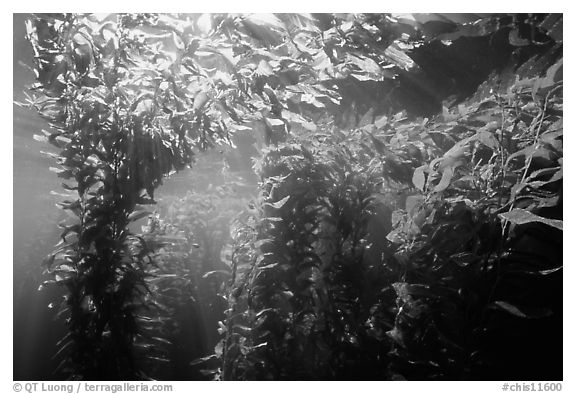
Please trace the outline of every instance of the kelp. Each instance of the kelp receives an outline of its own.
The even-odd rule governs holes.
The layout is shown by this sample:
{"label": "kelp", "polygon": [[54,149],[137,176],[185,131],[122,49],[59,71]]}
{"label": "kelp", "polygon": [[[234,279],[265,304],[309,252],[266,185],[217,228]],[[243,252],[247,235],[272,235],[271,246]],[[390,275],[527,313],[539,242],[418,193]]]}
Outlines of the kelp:
{"label": "kelp", "polygon": [[[46,273],[68,292],[60,310],[67,318],[69,333],[59,345],[65,371],[77,379],[143,379],[160,362],[170,363],[171,336],[181,328],[167,322],[170,314],[200,294],[199,284],[212,279],[219,290],[209,297],[224,297],[227,305],[213,356],[203,352],[192,364],[218,379],[453,379],[558,377],[548,368],[539,375],[521,375],[544,349],[541,344],[512,356],[532,334],[561,330],[561,271],[562,191],[562,18],[557,15],[391,14],[175,15],[169,14],[101,15],[33,14],[26,27],[34,50],[36,79],[27,104],[49,122],[50,128],[34,138],[59,148],[52,171],[62,178],[66,197],[59,205],[72,219],[62,225],[61,242],[45,262]],[[259,194],[232,227],[233,248],[226,267],[215,265],[217,251],[230,241],[222,228],[229,225],[228,210],[233,188],[190,194],[162,218],[152,213],[156,191],[164,178],[191,165],[199,153],[224,145],[233,146],[233,134],[253,130],[258,157],[253,170],[260,177]],[[473,42],[489,48],[494,41],[512,61],[490,63],[475,74],[474,82],[459,91],[454,85],[433,93],[436,82],[426,78],[436,60],[429,52],[434,49],[458,66],[454,49]],[[398,111],[419,85],[432,100],[449,99],[435,116],[415,119],[414,112]],[[520,366],[508,375],[498,375],[510,359]],[[505,362],[497,362],[507,343],[512,344]],[[148,217],[149,223],[140,235],[134,227]],[[524,328],[527,333],[510,342],[512,333]],[[216,227],[220,233],[198,240]]]}

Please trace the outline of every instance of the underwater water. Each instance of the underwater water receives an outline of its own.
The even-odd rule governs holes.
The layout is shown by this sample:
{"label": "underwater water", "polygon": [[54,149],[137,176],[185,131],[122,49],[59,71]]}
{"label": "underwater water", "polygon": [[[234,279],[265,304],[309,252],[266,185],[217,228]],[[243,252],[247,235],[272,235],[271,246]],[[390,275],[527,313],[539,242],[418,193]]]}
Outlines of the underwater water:
{"label": "underwater water", "polygon": [[[13,144],[13,261],[14,273],[13,278],[14,380],[32,380],[63,379],[65,375],[53,374],[60,361],[53,357],[58,349],[56,344],[66,333],[65,320],[56,316],[64,292],[56,286],[41,286],[48,277],[43,274],[42,262],[58,242],[61,230],[57,227],[58,223],[66,219],[67,215],[55,205],[62,199],[53,192],[59,192],[61,182],[49,168],[55,165],[54,160],[40,152],[55,152],[54,148],[34,140],[33,136],[49,126],[33,111],[14,105]],[[32,64],[32,48],[25,38],[25,14],[14,14],[14,57],[13,100],[23,102],[25,89],[34,82],[34,74],[29,68]],[[179,342],[183,360],[180,364],[186,364],[198,356],[210,353],[217,340],[216,327],[205,328],[200,335],[194,325],[194,305],[188,310],[184,308],[176,318],[182,320],[190,335]],[[156,200],[161,206],[164,196],[169,196],[172,200],[183,196],[193,188],[190,178],[191,171],[187,169],[165,180],[163,185],[157,190]],[[250,157],[241,157],[237,155],[229,159],[234,161],[234,168],[248,178],[251,186],[245,187],[242,193],[254,193],[256,189],[255,177],[250,171]],[[207,174],[206,182],[193,185],[196,190],[219,187],[218,179]],[[167,377],[171,379],[178,379],[186,375],[176,367]],[[147,222],[143,219],[132,226],[135,231],[139,231],[141,226]],[[190,351],[190,347],[202,350],[200,355]]]}
{"label": "underwater water", "polygon": [[[14,105],[13,146],[14,167],[13,182],[14,203],[13,210],[13,254],[14,274],[13,279],[14,293],[13,323],[14,333],[14,379],[23,380],[34,380],[47,378],[56,366],[50,361],[56,350],[55,344],[65,332],[63,321],[54,321],[52,312],[47,305],[58,297],[58,291],[53,289],[39,293],[38,288],[45,279],[41,277],[41,262],[58,240],[58,230],[55,226],[61,213],[54,209],[57,198],[50,194],[50,190],[56,190],[59,186],[58,180],[50,175],[48,168],[52,164],[48,158],[41,154],[31,135],[47,126],[37,115]],[[22,66],[20,62],[30,65],[32,58],[32,51],[25,39],[24,16],[14,15],[14,100],[22,100],[24,86],[33,82],[33,73]]]}
{"label": "underwater water", "polygon": [[[14,104],[13,145],[13,352],[14,380],[86,379],[231,380],[405,380],[562,379],[562,38],[557,33],[558,15],[525,22],[540,23],[542,45],[529,45],[512,18],[495,16],[494,32],[449,32],[454,42],[435,39],[395,55],[394,78],[378,76],[380,66],[364,56],[344,55],[357,74],[332,86],[344,96],[339,103],[313,82],[287,102],[298,79],[290,73],[272,73],[261,54],[275,58],[271,45],[281,24],[276,17],[233,19],[237,23],[249,21],[242,33],[264,43],[252,59],[247,44],[238,49],[239,67],[256,82],[249,89],[262,89],[237,105],[242,119],[222,101],[206,99],[205,87],[190,83],[184,66],[161,75],[135,47],[126,46],[140,62],[129,63],[131,83],[109,83],[100,59],[119,53],[113,38],[104,46],[105,28],[91,38],[100,47],[97,58],[80,37],[74,37],[65,73],[56,66],[47,96],[57,91],[59,78],[87,84],[82,100],[68,103],[82,114],[47,138],[34,136],[50,126],[33,111]],[[26,88],[34,82],[32,44],[26,40],[25,15],[14,14],[14,101],[24,101]],[[211,72],[221,67],[210,82],[220,90],[232,78],[228,63],[202,59],[218,52],[212,49],[181,53]],[[167,59],[182,46],[175,34],[154,34],[142,30]],[[83,184],[82,204],[64,203],[67,186],[60,178]],[[126,99],[129,127],[110,127],[120,96]],[[333,56],[318,50],[322,63],[302,54],[313,66],[302,76],[322,75]],[[54,159],[42,152],[61,154],[63,172],[73,167],[90,174],[85,179],[59,171]],[[224,123],[221,113],[234,125],[232,136],[214,137],[216,121]],[[65,257],[52,255],[51,272],[44,272],[42,261],[62,243]],[[167,95],[151,100],[137,89],[155,85]],[[188,159],[188,147],[195,154],[191,169],[172,172]],[[315,23],[325,29],[338,20],[319,14]],[[436,35],[448,22],[434,20],[427,34]],[[123,16],[115,26],[140,26],[131,16]],[[64,141],[62,151],[46,143],[53,136]],[[46,21],[37,19],[38,36],[56,31],[40,29]],[[80,334],[61,342],[74,324]],[[180,77],[185,89],[165,82]],[[467,15],[449,28],[481,16]],[[428,16],[412,23],[424,29]],[[108,93],[102,106],[99,88]],[[384,23],[377,14],[366,19]],[[119,86],[138,93],[119,93]],[[402,24],[396,33],[413,28]],[[188,113],[180,125],[180,112]]]}

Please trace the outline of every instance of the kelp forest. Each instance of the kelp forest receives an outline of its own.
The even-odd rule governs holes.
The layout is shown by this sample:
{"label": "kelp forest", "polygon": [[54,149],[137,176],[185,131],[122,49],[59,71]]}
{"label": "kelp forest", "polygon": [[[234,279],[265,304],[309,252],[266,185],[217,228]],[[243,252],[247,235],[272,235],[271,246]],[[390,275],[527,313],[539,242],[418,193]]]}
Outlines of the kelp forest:
{"label": "kelp forest", "polygon": [[[278,14],[14,14],[14,205],[43,200],[42,213],[14,217],[14,379],[31,380],[563,380],[563,14]],[[29,75],[27,83],[17,86],[16,75]],[[28,176],[39,180],[19,189]]]}

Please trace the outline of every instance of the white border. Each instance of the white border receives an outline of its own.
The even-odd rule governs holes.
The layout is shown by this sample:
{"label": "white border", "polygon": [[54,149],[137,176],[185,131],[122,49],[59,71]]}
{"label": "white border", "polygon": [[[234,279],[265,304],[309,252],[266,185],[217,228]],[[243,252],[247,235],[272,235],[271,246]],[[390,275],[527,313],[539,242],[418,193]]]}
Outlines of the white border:
{"label": "white border", "polygon": [[[564,147],[569,153],[564,160],[566,166],[565,189],[566,202],[564,216],[564,240],[574,240],[574,208],[570,202],[573,195],[575,166],[570,154],[574,149],[574,120],[572,71],[573,57],[573,29],[571,7],[565,2],[484,0],[476,2],[419,1],[386,3],[381,0],[377,2],[292,0],[283,2],[222,0],[215,2],[201,2],[192,1],[180,2],[166,1],[146,2],[101,0],[89,3],[67,0],[56,3],[36,0],[17,3],[8,1],[1,4],[5,11],[1,13],[0,35],[5,53],[1,76],[4,89],[2,111],[3,136],[11,141],[0,143],[1,170],[5,175],[0,206],[12,212],[12,121],[12,91],[6,87],[12,86],[12,33],[12,13],[40,11],[95,12],[123,11],[170,12],[349,12],[564,12],[564,36],[569,41],[565,48],[565,91],[567,107],[565,120],[567,132]],[[311,391],[340,390],[350,392],[375,389],[379,392],[389,391],[396,393],[416,392],[463,393],[501,393],[501,382],[295,382],[291,383],[237,382],[232,386],[230,382],[164,382],[174,384],[174,393],[187,393],[207,390],[219,392],[248,393],[257,390],[274,390],[275,394],[292,393],[296,388]],[[5,284],[0,287],[0,308],[5,318],[0,326],[2,342],[0,377],[0,390],[7,393],[12,391],[12,303],[12,223],[6,223],[8,216],[5,212],[1,238]],[[573,306],[575,286],[570,282],[574,277],[573,255],[565,246],[564,297],[564,376],[563,391],[572,391],[574,356],[574,317]]]}

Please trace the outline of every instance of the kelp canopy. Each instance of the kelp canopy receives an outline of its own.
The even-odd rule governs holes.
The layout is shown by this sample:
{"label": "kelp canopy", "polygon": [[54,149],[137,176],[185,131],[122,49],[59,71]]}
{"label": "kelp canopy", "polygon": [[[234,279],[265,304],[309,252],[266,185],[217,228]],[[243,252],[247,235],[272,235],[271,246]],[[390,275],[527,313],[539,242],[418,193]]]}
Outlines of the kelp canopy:
{"label": "kelp canopy", "polygon": [[[60,376],[91,380],[134,379],[390,379],[443,380],[562,379],[562,216],[563,150],[562,15],[556,14],[121,14],[34,14],[27,21],[28,38],[34,50],[36,80],[27,101],[51,126],[34,138],[59,148],[53,156],[66,198],[58,205],[71,216],[62,226],[61,240],[44,264],[49,280],[67,290],[60,309],[69,331],[59,344]],[[191,165],[189,194],[157,202],[155,192],[165,178]],[[253,156],[252,178],[243,171]]]}

